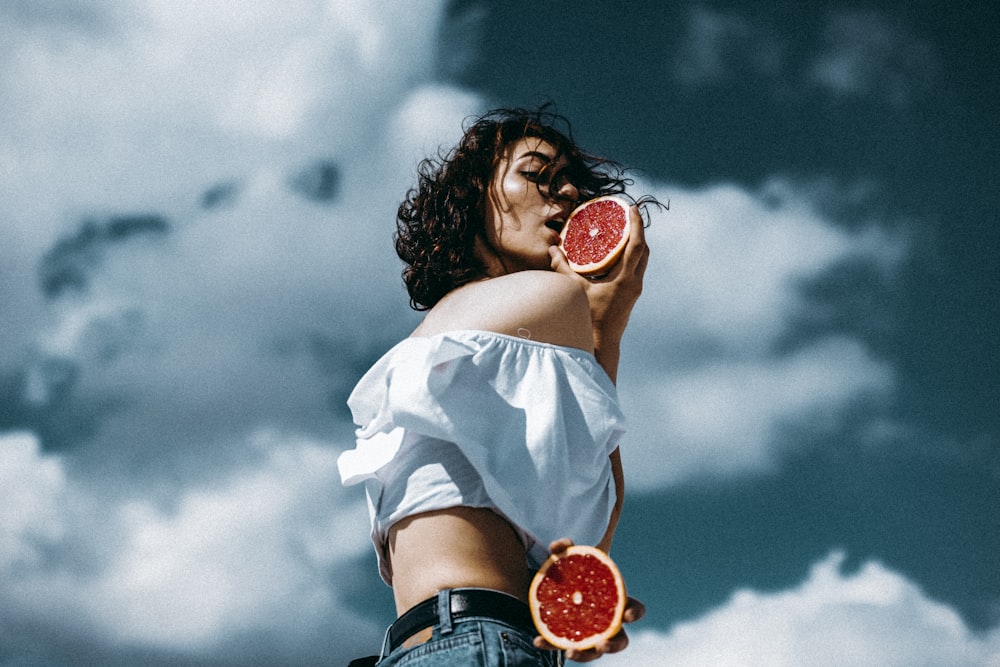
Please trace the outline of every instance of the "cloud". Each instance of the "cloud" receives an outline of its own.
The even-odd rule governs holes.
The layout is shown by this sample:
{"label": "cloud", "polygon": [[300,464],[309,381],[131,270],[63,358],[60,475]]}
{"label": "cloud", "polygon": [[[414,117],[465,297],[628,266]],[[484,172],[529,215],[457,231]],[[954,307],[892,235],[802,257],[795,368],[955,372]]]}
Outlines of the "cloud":
{"label": "cloud", "polygon": [[84,652],[103,664],[239,663],[310,664],[366,652],[380,632],[357,599],[369,580],[357,576],[358,561],[372,564],[363,496],[341,486],[333,464],[351,439],[343,398],[368,362],[413,325],[390,240],[396,204],[409,185],[417,148],[449,142],[460,118],[478,107],[478,96],[427,85],[441,4],[301,3],[135,3],[60,5],[40,14],[28,3],[16,15],[17,31],[4,22],[0,89],[11,103],[0,110],[0,164],[7,179],[1,208],[7,241],[0,248],[5,324],[0,330],[0,429],[20,429],[0,438],[0,637],[6,655],[35,663],[67,664]]}
{"label": "cloud", "polygon": [[[812,434],[835,432],[861,400],[875,407],[895,391],[895,370],[869,350],[861,337],[819,329],[808,337],[797,334],[799,324],[825,308],[811,299],[805,287],[864,265],[890,280],[907,254],[907,240],[887,233],[877,219],[847,231],[827,216],[817,202],[821,195],[811,187],[777,179],[755,192],[725,184],[690,192],[670,191],[671,211],[658,215],[646,233],[652,250],[643,293],[626,337],[620,393],[630,420],[630,434],[623,450],[631,488],[641,490],[703,478],[722,478],[773,471],[783,455],[805,444],[790,445],[785,430],[808,423]],[[661,193],[669,188],[652,184],[651,190]]]}
{"label": "cloud", "polygon": [[797,445],[786,443],[785,430],[798,427],[815,436],[843,427],[850,408],[863,401],[886,396],[894,387],[893,370],[853,340],[832,336],[783,356],[707,362],[689,370],[667,372],[662,379],[648,379],[622,393],[635,427],[624,449],[630,487],[640,490],[681,483],[693,479],[726,478],[777,471],[782,456],[794,452]]}
{"label": "cloud", "polygon": [[0,93],[12,103],[0,110],[0,167],[5,175],[5,197],[0,203],[7,243],[0,244],[0,294],[6,311],[0,339],[0,488],[0,642],[8,655],[61,665],[83,650],[103,664],[166,664],[185,659],[306,664],[366,651],[381,631],[359,613],[358,592],[369,584],[356,570],[371,555],[363,496],[342,487],[332,465],[351,439],[345,394],[373,358],[414,326],[391,245],[395,206],[410,184],[415,146],[450,142],[459,118],[477,109],[478,96],[426,83],[433,68],[434,33],[443,3],[374,5],[370,3],[126,3],[105,7],[99,3],[53,4],[43,13],[26,3],[0,26]]}
{"label": "cloud", "polygon": [[[226,468],[254,429],[280,424],[320,434],[344,428],[343,397],[367,360],[412,325],[390,240],[397,201],[409,185],[417,148],[450,140],[460,118],[476,109],[478,97],[441,86],[421,86],[432,67],[433,34],[441,7],[377,7],[364,3],[273,3],[238,11],[226,3],[190,6],[137,3],[112,11],[88,5],[89,22],[44,20],[30,11],[18,14],[32,29],[8,43],[4,57],[11,66],[0,84],[32,114],[0,113],[15,130],[0,141],[13,163],[15,197],[0,204],[15,242],[0,249],[6,273],[2,295],[17,311],[0,336],[0,389],[9,408],[0,426],[35,429],[49,447],[80,450],[72,465],[107,465],[132,477],[210,475]],[[206,438],[217,444],[210,452],[201,449]],[[270,108],[272,97],[289,108]]]}
{"label": "cloud", "polygon": [[[128,210],[166,205],[222,177],[231,178],[290,154],[361,152],[373,138],[400,95],[428,79],[433,67],[433,36],[443,3],[375,5],[362,2],[262,2],[168,3],[136,1],[111,5],[61,3],[45,12],[19,11],[20,21],[0,25],[3,34],[1,91],[8,102],[0,112],[5,131],[0,140],[0,162],[8,176],[4,206],[5,219],[32,232],[30,242],[50,243],[69,214],[105,210],[109,205]],[[83,23],[68,18],[76,12],[92,17]]]}
{"label": "cloud", "polygon": [[811,187],[775,177],[756,191],[735,185],[720,184],[689,192],[673,191],[662,185],[650,186],[671,200],[671,211],[661,214],[647,232],[654,254],[647,277],[647,286],[637,316],[643,327],[659,326],[671,345],[683,344],[690,338],[706,339],[722,350],[749,353],[766,351],[784,333],[788,320],[809,306],[800,288],[810,279],[843,262],[856,257],[892,272],[905,252],[905,240],[885,235],[876,220],[854,234],[841,228],[822,209],[818,202],[821,195]]}
{"label": "cloud", "polygon": [[396,110],[387,127],[387,143],[397,148],[400,158],[397,163],[397,179],[407,182],[414,178],[417,163],[425,157],[436,155],[442,150],[446,151],[457,144],[461,137],[463,123],[467,118],[483,111],[481,98],[470,92],[438,84],[430,84],[416,88],[410,92]]}
{"label": "cloud", "polygon": [[940,71],[936,55],[930,43],[921,40],[880,12],[872,11],[839,11],[831,14],[824,26],[821,38],[821,48],[806,70],[807,83],[812,84],[839,98],[867,98],[883,101],[898,107],[905,107],[931,88]]}
{"label": "cloud", "polygon": [[[332,464],[352,438],[342,399],[372,360],[413,326],[390,241],[396,204],[411,183],[416,160],[454,142],[463,118],[482,109],[480,95],[432,83],[436,29],[446,3],[282,2],[161,3],[136,0],[112,4],[82,1],[5,4],[0,29],[0,163],[5,241],[0,247],[0,430],[0,546],[0,644],[55,665],[79,648],[124,665],[135,650],[160,662],[310,664],[364,650],[382,633],[356,611],[359,559],[372,565],[364,507],[356,489],[341,489]],[[668,193],[673,209],[648,229],[655,256],[626,342],[622,394],[634,426],[626,450],[633,488],[649,489],[697,478],[759,473],[781,463],[784,428],[808,419],[811,427],[836,429],[855,401],[892,395],[894,370],[850,332],[820,330],[803,337],[795,326],[825,308],[801,288],[856,261],[891,276],[907,248],[872,221],[848,232],[824,215],[811,188],[777,179],[756,191],[725,184],[693,191],[653,183],[649,190]],[[695,15],[701,45],[689,64],[690,83],[723,81],[738,65],[763,78],[784,76],[784,48],[767,26],[708,11]]]}
{"label": "cloud", "polygon": [[778,592],[736,591],[725,605],[702,617],[679,624],[666,633],[642,629],[633,633],[629,648],[622,654],[604,658],[608,665],[625,664],[641,666],[677,665],[735,667],[765,665],[776,667],[807,665],[818,667],[876,665],[884,666],[937,665],[950,667],[1000,665],[1000,628],[979,634],[972,632],[952,608],[928,597],[916,584],[874,560],[865,563],[855,572],[843,572],[844,554],[835,552],[813,566],[807,579],[795,588]]}
{"label": "cloud", "polygon": [[291,645],[325,635],[327,645],[350,645],[355,632],[377,632],[347,608],[348,564],[371,548],[364,530],[367,512],[361,499],[341,488],[335,462],[339,449],[325,443],[274,432],[257,432],[248,444],[257,457],[228,472],[226,479],[212,486],[190,486],[169,504],[155,504],[141,497],[115,503],[68,477],[61,457],[41,454],[37,438],[27,432],[0,436],[0,475],[5,503],[0,518],[0,580],[1,618],[7,615],[48,625],[53,634],[82,630],[109,646],[141,645],[172,651],[197,652],[220,646],[249,633],[273,634]]}
{"label": "cloud", "polygon": [[776,95],[792,94],[803,97],[819,91],[829,99],[866,99],[904,108],[929,90],[941,70],[938,57],[930,43],[916,36],[885,13],[877,10],[832,10],[821,15],[814,21],[797,21],[795,41],[783,36],[782,25],[735,11],[727,12],[695,7],[688,12],[684,31],[672,58],[673,76],[679,83],[690,86],[745,86],[768,82]]}
{"label": "cloud", "polygon": [[698,6],[689,10],[683,36],[676,49],[673,65],[674,76],[679,82],[690,85],[711,85],[762,76],[769,78],[776,77],[784,66],[786,48],[777,37],[776,33],[763,24],[732,12],[722,12]]}
{"label": "cloud", "polygon": [[38,440],[28,432],[15,432],[0,436],[0,486],[3,490],[3,501],[0,510],[0,571],[8,571],[16,565],[36,566],[42,558],[41,544],[58,539],[65,533],[60,511],[63,506],[62,496],[66,482],[64,471],[57,460],[38,458]]}
{"label": "cloud", "polygon": [[[335,163],[339,179],[334,195],[302,196],[302,168],[294,162],[259,167],[226,192],[224,203],[206,208],[177,206],[158,217],[137,216],[85,222],[47,253],[42,272],[50,296],[48,325],[35,335],[25,394],[45,420],[66,425],[78,415],[89,422],[100,421],[86,442],[96,456],[130,458],[134,445],[141,442],[157,470],[169,462],[211,470],[205,463],[232,455],[225,443],[230,435],[236,449],[247,430],[279,423],[320,433],[339,428],[347,389],[376,354],[413,327],[391,242],[396,199],[408,187],[413,145],[389,141],[373,144],[363,161],[346,157]],[[474,98],[444,89],[420,90],[405,99],[389,123],[406,122],[414,136],[431,143],[442,124],[420,104],[440,115],[462,118]],[[112,235],[109,231],[118,220],[159,220],[155,234]],[[49,446],[84,446],[79,431],[57,439],[46,429]],[[213,452],[203,452],[201,442],[207,436],[221,445]],[[157,474],[141,462],[132,472]],[[410,170],[369,166],[410,164]]]}
{"label": "cloud", "polygon": [[328,618],[337,605],[337,591],[331,588],[329,571],[348,558],[365,553],[370,545],[359,525],[364,525],[365,511],[361,499],[338,488],[335,461],[337,450],[324,443],[312,443],[265,433],[256,435],[253,445],[260,448],[262,461],[248,470],[235,471],[229,481],[204,489],[189,489],[168,513],[141,501],[121,507],[122,530],[128,537],[124,549],[106,569],[90,617],[124,639],[157,645],[186,646],[218,641],[221,635],[262,624],[269,629],[279,628],[285,634],[321,618]]}

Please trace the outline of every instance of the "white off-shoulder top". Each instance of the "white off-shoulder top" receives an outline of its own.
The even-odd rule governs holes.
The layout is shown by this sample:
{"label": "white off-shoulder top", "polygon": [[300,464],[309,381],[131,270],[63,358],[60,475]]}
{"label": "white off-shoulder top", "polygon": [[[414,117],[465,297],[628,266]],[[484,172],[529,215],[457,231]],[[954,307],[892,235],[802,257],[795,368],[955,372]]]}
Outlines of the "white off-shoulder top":
{"label": "white off-shoulder top", "polygon": [[455,331],[428,337],[409,337],[392,348],[360,380],[348,400],[357,428],[357,448],[343,452],[337,461],[344,485],[365,482],[375,547],[383,580],[392,585],[386,550],[388,530],[398,520],[417,513],[456,506],[489,507],[509,520],[524,541],[528,566],[537,569],[548,555],[548,543],[565,536],[580,544],[597,544],[605,533],[617,495],[608,456],[617,447],[626,427],[614,384],[590,352],[486,331]]}

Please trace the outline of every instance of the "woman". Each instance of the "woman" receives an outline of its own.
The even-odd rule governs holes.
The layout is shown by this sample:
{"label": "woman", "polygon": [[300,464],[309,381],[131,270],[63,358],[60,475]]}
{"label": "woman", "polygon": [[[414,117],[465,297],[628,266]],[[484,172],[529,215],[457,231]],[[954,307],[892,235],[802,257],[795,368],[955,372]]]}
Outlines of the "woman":
{"label": "woman", "polygon": [[[403,275],[414,308],[428,312],[413,334],[391,350],[363,377],[348,401],[359,427],[357,448],[342,455],[339,464],[345,485],[365,481],[381,575],[392,587],[399,617],[386,634],[380,667],[425,660],[422,664],[558,665],[563,657],[534,632],[526,603],[531,576],[551,551],[558,554],[576,541],[609,550],[622,507],[623,477],[617,445],[625,427],[614,390],[621,339],[640,291],[649,253],[638,208],[632,206],[630,239],[621,260],[606,275],[591,281],[572,272],[558,247],[560,230],[576,204],[596,196],[624,192],[627,182],[614,165],[581,152],[551,114],[502,109],[477,118],[450,155],[421,163],[418,184],[399,208],[395,249],[406,265]],[[584,662],[624,648],[628,642],[625,631],[593,650],[568,652],[566,658]],[[630,599],[624,619],[629,623],[643,616],[642,604]]]}

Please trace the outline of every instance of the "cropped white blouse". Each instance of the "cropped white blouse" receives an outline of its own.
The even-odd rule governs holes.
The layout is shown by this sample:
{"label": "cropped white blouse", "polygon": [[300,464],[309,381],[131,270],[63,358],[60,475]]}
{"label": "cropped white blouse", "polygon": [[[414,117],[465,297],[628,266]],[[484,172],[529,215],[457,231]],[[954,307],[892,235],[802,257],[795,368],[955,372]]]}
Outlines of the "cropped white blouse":
{"label": "cropped white blouse", "polygon": [[626,423],[619,407],[615,386],[592,354],[579,349],[538,342],[486,331],[456,331],[429,337],[410,337],[393,347],[361,379],[348,400],[357,428],[357,448],[343,452],[337,461],[344,485],[365,482],[375,547],[383,580],[392,585],[386,550],[389,526],[415,513],[460,506],[491,508],[507,519],[522,536],[529,567],[538,568],[548,555],[548,543],[565,535],[580,544],[597,544],[606,531],[617,495],[608,456],[618,446]]}

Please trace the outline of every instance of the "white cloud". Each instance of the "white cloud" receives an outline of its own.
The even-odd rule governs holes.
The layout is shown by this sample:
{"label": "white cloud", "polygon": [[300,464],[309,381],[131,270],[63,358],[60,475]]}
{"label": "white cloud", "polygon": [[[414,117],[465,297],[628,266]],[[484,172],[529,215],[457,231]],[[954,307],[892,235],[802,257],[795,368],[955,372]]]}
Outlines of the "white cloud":
{"label": "white cloud", "polygon": [[414,89],[403,101],[390,121],[386,138],[389,145],[395,146],[400,158],[395,164],[399,180],[409,183],[414,180],[416,164],[425,157],[437,155],[440,150],[450,150],[461,138],[463,123],[467,118],[483,111],[481,98],[469,92],[437,84],[432,84]]}
{"label": "white cloud", "polygon": [[671,211],[660,214],[646,232],[653,253],[646,276],[646,286],[634,319],[644,331],[643,343],[661,339],[674,346],[695,339],[729,353],[765,353],[786,330],[788,321],[809,305],[800,288],[804,282],[849,259],[860,259],[892,271],[904,255],[904,240],[881,235],[874,226],[853,233],[837,226],[818,209],[812,189],[775,178],[757,191],[724,184],[687,192],[655,186],[662,200],[670,199]]}
{"label": "white cloud", "polygon": [[337,450],[321,443],[287,441],[265,434],[258,443],[266,457],[259,467],[235,474],[229,483],[188,491],[173,510],[166,513],[143,502],[122,507],[123,528],[129,536],[126,547],[106,572],[101,585],[88,598],[96,600],[90,617],[122,640],[172,646],[190,646],[217,641],[229,633],[259,626],[288,633],[329,616],[338,606],[337,591],[330,588],[330,571],[347,558],[365,553],[369,546],[364,527],[368,518],[361,499],[339,488],[335,466]]}
{"label": "white cloud", "polygon": [[666,372],[662,378],[647,376],[640,384],[630,383],[622,390],[623,400],[631,416],[632,429],[622,452],[631,489],[647,489],[703,478],[723,478],[774,471],[790,446],[782,436],[782,428],[798,426],[818,435],[841,425],[847,409],[859,401],[885,396],[894,388],[893,370],[884,362],[872,357],[857,341],[843,338],[828,338],[784,356],[711,361],[686,370]]}
{"label": "white cloud", "polygon": [[[0,437],[0,490],[2,550],[0,564],[0,605],[25,617],[95,633],[113,644],[142,645],[191,651],[218,645],[249,632],[275,633],[287,640],[311,634],[327,634],[333,642],[350,643],[355,632],[377,633],[360,619],[331,623],[331,619],[353,617],[336,582],[345,582],[346,563],[371,549],[366,535],[367,513],[362,499],[341,487],[335,465],[339,450],[326,443],[275,433],[260,432],[250,444],[257,457],[213,487],[189,487],[169,505],[155,505],[142,498],[120,502],[92,492],[66,478],[62,459],[39,453],[37,440],[28,433]],[[47,562],[32,556],[33,544],[46,551]]]}
{"label": "white cloud", "polygon": [[153,210],[196,198],[202,189],[222,180],[242,177],[289,157],[365,155],[401,96],[430,76],[434,34],[443,3],[289,2],[137,2],[90,9],[106,28],[72,29],[57,22],[0,27],[2,34],[0,94],[6,102],[0,110],[0,162],[5,178],[5,196],[0,211],[11,235],[23,243],[4,244],[3,255],[35,255],[80,216],[112,210]]}
{"label": "white cloud", "polygon": [[796,588],[772,593],[744,590],[736,591],[725,605],[695,620],[680,623],[668,632],[645,630],[633,631],[630,647],[620,654],[602,659],[609,666],[626,664],[641,667],[714,665],[720,667],[796,667],[807,664],[811,667],[907,667],[914,665],[949,667],[980,667],[1000,665],[1000,629],[978,634],[968,628],[953,608],[931,599],[909,579],[874,561],[867,562],[855,573],[842,573],[843,554],[834,553],[813,566],[807,579]]}
{"label": "white cloud", "polygon": [[[366,155],[337,162],[343,180],[335,202],[320,206],[288,190],[288,173],[301,166],[290,162],[256,170],[238,189],[234,203],[211,210],[183,210],[167,217],[172,228],[162,238],[116,244],[106,249],[100,264],[89,269],[86,293],[60,297],[49,310],[49,325],[37,335],[34,379],[52,358],[72,363],[79,372],[74,397],[110,397],[123,404],[102,425],[91,446],[98,456],[124,455],[140,442],[159,467],[166,459],[185,459],[199,467],[221,452],[200,453],[203,438],[221,439],[276,422],[323,433],[335,427],[328,397],[362,372],[351,362],[386,347],[415,324],[415,315],[409,311],[391,241],[397,199],[408,186],[413,171],[379,166],[401,164],[413,144],[386,142],[374,144]],[[444,89],[416,93],[440,115],[462,118],[475,98]],[[408,97],[394,121],[404,119],[414,135],[430,141],[441,129],[434,116],[415,111]],[[42,400],[53,392],[36,382]]]}
{"label": "white cloud", "polygon": [[[24,410],[49,420],[63,453],[43,453],[34,434],[4,436],[0,450],[0,641],[26,646],[24,655],[61,650],[53,637],[72,635],[102,655],[120,648],[204,657],[218,651],[250,661],[262,645],[287,664],[315,664],[319,653],[338,658],[363,650],[382,633],[357,613],[365,605],[345,597],[378,581],[372,559],[369,579],[357,576],[356,561],[371,555],[363,496],[342,487],[332,465],[351,433],[338,398],[361,371],[356,366],[413,326],[391,241],[396,206],[413,173],[396,167],[410,157],[415,139],[430,141],[443,131],[440,119],[461,117],[476,107],[478,97],[441,87],[426,87],[443,3],[357,2],[138,2],[87,6],[88,21],[56,21],[29,11],[18,17],[32,25],[0,26],[0,98],[0,162],[6,189],[0,206],[7,242],[0,244],[0,298],[15,310],[0,329],[0,388],[13,393],[25,379]],[[162,214],[167,231],[145,237],[101,241],[78,255],[87,287],[46,302],[38,285],[39,264],[58,239],[74,239],[86,217],[102,223],[118,214]],[[295,175],[314,166],[321,159],[338,173],[337,193],[328,202],[311,201],[289,186]],[[220,183],[230,188],[222,205],[200,207],[202,194]],[[34,627],[42,636],[37,647],[12,629]]]}
{"label": "white cloud", "polygon": [[[894,388],[894,373],[886,362],[875,357],[861,340],[846,336],[817,336],[790,347],[786,342],[796,322],[814,309],[802,286],[855,259],[891,277],[907,253],[905,240],[883,233],[876,220],[854,232],[838,227],[819,210],[816,191],[776,179],[756,193],[725,184],[694,192],[670,191],[671,211],[657,215],[646,233],[652,252],[643,292],[626,337],[620,393],[630,421],[630,434],[623,450],[631,489],[647,489],[703,478],[761,473],[773,469],[787,445],[781,437],[784,428],[808,423],[814,433],[837,428],[847,410],[861,400],[889,397]],[[657,193],[667,188],[650,186]]]}
{"label": "white cloud", "polygon": [[[2,335],[0,363],[20,365],[33,358],[27,374],[34,406],[43,409],[57,394],[70,402],[67,408],[99,424],[89,445],[96,458],[130,459],[138,445],[148,454],[131,475],[155,474],[171,458],[189,474],[215,470],[254,428],[278,423],[322,433],[339,426],[329,398],[359,373],[351,361],[404,334],[412,323],[391,242],[396,204],[411,182],[416,144],[447,140],[442,119],[456,122],[477,107],[478,97],[441,86],[421,87],[429,72],[440,4],[274,3],[234,3],[136,3],[128,23],[115,13],[105,17],[114,34],[77,32],[62,46],[63,32],[36,31],[9,44],[7,60],[14,65],[0,84],[32,114],[6,113],[16,130],[0,140],[19,165],[12,186],[23,195],[0,203],[22,243],[4,244],[4,302],[20,306]],[[85,293],[43,305],[37,285],[37,264],[57,232],[72,238],[84,215],[96,218],[135,211],[161,213],[170,230],[155,239],[122,241],[97,250]],[[322,157],[338,171],[335,199],[319,206],[289,189],[291,177]],[[232,199],[208,211],[196,206],[202,193],[219,182],[232,184]],[[72,371],[72,395],[60,394],[46,374],[52,362]],[[221,445],[192,457],[206,437]],[[254,110],[269,100],[288,108]],[[38,79],[66,85],[36,86]]]}
{"label": "white cloud", "polygon": [[53,459],[40,457],[38,441],[31,432],[0,434],[0,528],[0,573],[15,567],[36,567],[41,557],[41,546],[46,542],[59,539],[65,533],[61,511],[64,505],[65,474],[59,462]]}

